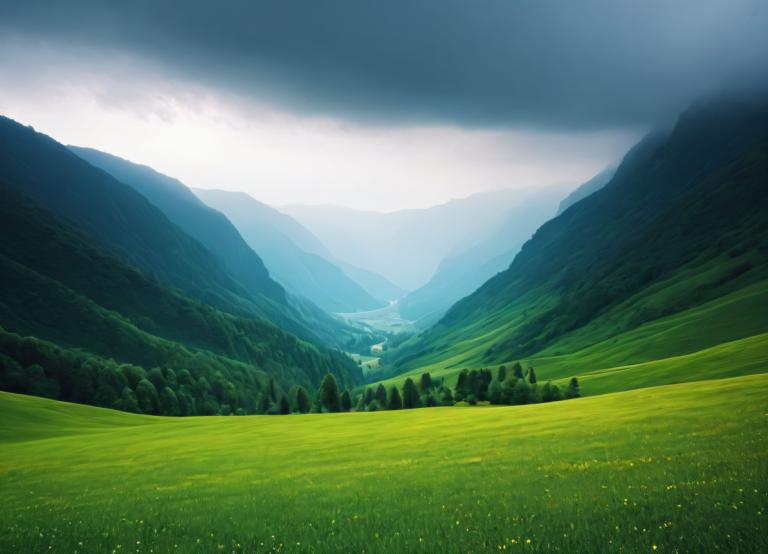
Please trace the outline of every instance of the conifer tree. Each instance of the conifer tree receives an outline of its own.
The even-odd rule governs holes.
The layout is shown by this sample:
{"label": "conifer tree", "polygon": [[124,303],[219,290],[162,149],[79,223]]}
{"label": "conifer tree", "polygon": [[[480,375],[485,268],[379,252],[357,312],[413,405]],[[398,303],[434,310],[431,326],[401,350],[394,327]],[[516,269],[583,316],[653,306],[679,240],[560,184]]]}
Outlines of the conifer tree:
{"label": "conifer tree", "polygon": [[398,410],[403,408],[403,405],[400,393],[397,387],[393,385],[390,389],[389,396],[387,404],[387,409],[392,410]]}
{"label": "conifer tree", "polygon": [[380,383],[377,388],[375,394],[375,399],[378,403],[380,408],[384,408],[387,404],[387,392],[384,386]]}
{"label": "conifer tree", "polygon": [[532,365],[529,369],[528,374],[528,380],[530,384],[536,384],[537,380],[534,368]]}
{"label": "conifer tree", "polygon": [[298,412],[303,414],[310,412],[310,400],[307,392],[303,387],[299,386],[296,391],[296,408]]}
{"label": "conifer tree", "polygon": [[433,388],[433,383],[429,372],[426,372],[421,375],[419,388],[423,394],[429,391]]}
{"label": "conifer tree", "polygon": [[418,408],[420,403],[419,392],[414,382],[411,378],[407,378],[403,386],[402,402],[403,408],[407,409]]}
{"label": "conifer tree", "polygon": [[499,405],[503,403],[503,394],[502,387],[501,383],[497,380],[493,380],[489,386],[488,391],[488,398],[491,404]]}
{"label": "conifer tree", "polygon": [[331,373],[327,373],[321,383],[318,395],[321,407],[328,412],[338,412],[340,408],[340,397],[337,383],[334,377]]}
{"label": "conifer tree", "polygon": [[279,404],[279,411],[281,415],[286,415],[290,414],[291,410],[290,409],[290,404],[286,396],[282,395]]}
{"label": "conifer tree", "polygon": [[349,412],[352,407],[352,399],[349,391],[345,389],[342,394],[340,402],[341,406],[341,410],[345,412]]}
{"label": "conifer tree", "polygon": [[580,397],[580,389],[577,377],[573,377],[570,381],[565,393],[565,398],[569,398],[568,399]]}
{"label": "conifer tree", "polygon": [[513,366],[513,374],[515,378],[519,379],[523,379],[524,377],[523,370],[521,364],[517,361]]}
{"label": "conifer tree", "polygon": [[506,378],[507,373],[507,369],[505,365],[501,365],[498,369],[497,378],[499,383],[503,382]]}

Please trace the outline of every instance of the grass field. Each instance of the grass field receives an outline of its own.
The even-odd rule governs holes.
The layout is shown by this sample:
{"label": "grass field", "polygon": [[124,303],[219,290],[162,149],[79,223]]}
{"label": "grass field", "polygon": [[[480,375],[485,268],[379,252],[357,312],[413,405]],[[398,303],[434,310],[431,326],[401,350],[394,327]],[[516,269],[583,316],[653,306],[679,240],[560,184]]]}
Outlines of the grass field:
{"label": "grass field", "polygon": [[768,543],[768,374],[651,388],[543,405],[508,407],[440,408],[393,412],[295,416],[206,417],[175,419],[133,415],[0,392],[0,552],[423,552],[551,551],[575,552],[767,552]]}

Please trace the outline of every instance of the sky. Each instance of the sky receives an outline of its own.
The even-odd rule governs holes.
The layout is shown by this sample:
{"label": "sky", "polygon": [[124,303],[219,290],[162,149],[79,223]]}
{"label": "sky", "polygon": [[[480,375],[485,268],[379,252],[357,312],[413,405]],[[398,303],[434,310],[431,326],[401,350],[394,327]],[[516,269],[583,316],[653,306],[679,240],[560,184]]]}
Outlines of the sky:
{"label": "sky", "polygon": [[607,0],[372,1],[368,0],[186,2],[91,0],[52,2],[0,0],[0,112],[70,144],[94,147],[153,167],[194,187],[242,190],[271,205],[328,203],[383,211],[431,205],[490,189],[577,185],[616,161],[643,133],[669,123],[693,99],[768,68],[768,4],[762,0],[649,0],[642,2]]}

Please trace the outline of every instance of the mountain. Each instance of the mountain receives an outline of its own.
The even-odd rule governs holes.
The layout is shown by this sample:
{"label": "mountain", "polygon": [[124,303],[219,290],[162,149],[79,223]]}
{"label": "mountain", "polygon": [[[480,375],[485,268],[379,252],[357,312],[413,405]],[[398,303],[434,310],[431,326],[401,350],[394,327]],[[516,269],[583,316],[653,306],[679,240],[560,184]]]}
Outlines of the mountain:
{"label": "mountain", "polygon": [[0,117],[0,176],[8,186],[31,198],[57,215],[74,223],[103,246],[165,282],[199,299],[231,312],[264,311],[272,304],[285,302],[284,290],[269,278],[262,264],[255,272],[261,294],[257,297],[250,295],[242,284],[234,280],[204,246],[175,225],[143,196],[107,173],[92,166],[52,139],[7,118]]}
{"label": "mountain", "polygon": [[[284,328],[304,338],[333,345],[341,345],[339,338],[350,333],[343,326],[306,301],[291,295],[286,295],[282,288],[271,278],[260,257],[246,242],[232,223],[221,213],[207,206],[180,181],[162,174],[152,169],[94,149],[69,146],[70,150],[79,157],[132,188],[148,200],[172,222],[203,245],[234,280],[242,286],[258,302],[257,313]],[[264,296],[272,301],[262,301]]]}
{"label": "mountain", "polygon": [[508,204],[508,211],[500,227],[489,230],[483,237],[470,247],[448,255],[440,264],[435,274],[426,285],[410,293],[398,302],[398,309],[403,318],[414,321],[420,326],[425,327],[435,323],[455,302],[474,291],[495,274],[507,268],[521,247],[541,224],[553,216],[561,196],[557,191],[548,190],[540,193],[528,194],[522,193]]}
{"label": "mountain", "polygon": [[559,206],[557,214],[558,215],[577,202],[599,190],[605,186],[611,179],[615,173],[616,167],[608,167],[584,183],[562,200]]}
{"label": "mountain", "polygon": [[[480,193],[426,209],[413,209],[384,213],[324,205],[314,206],[293,205],[280,208],[305,226],[327,246],[334,258],[383,276],[401,289],[414,290],[427,283],[445,257],[458,250],[471,247],[490,230],[499,228],[511,206],[515,205],[519,192],[514,190],[502,190]],[[356,240],[348,240],[353,235]]]}
{"label": "mountain", "polygon": [[[385,306],[384,302],[374,298],[344,272],[328,261],[320,253],[328,254],[317,239],[291,218],[241,192],[196,189],[195,193],[205,204],[223,213],[234,224],[251,247],[262,256],[274,277],[290,291],[305,296],[322,308],[331,312],[353,312],[373,310]],[[310,252],[303,250],[298,244],[304,245]]]}
{"label": "mountain", "polygon": [[407,294],[407,292],[379,274],[372,271],[365,270],[343,261],[331,257],[330,259],[350,277],[371,295],[375,298],[389,302],[398,300]]}
{"label": "mountain", "polygon": [[539,378],[562,378],[583,374],[598,391],[680,381],[699,375],[730,375],[764,357],[759,348],[768,329],[768,222],[768,96],[737,95],[697,103],[681,115],[672,132],[650,134],[627,155],[608,184],[543,225],[523,247],[509,268],[454,305],[437,325],[402,346],[389,361],[395,371],[420,371],[430,367],[450,376],[464,365],[480,365],[526,359],[536,364]]}
{"label": "mountain", "polygon": [[21,194],[2,177],[0,181],[0,315],[0,389],[148,413],[183,414],[229,413],[238,409],[255,412],[259,396],[271,393],[270,377],[284,391],[297,384],[314,389],[327,371],[351,387],[362,379],[359,368],[345,355],[307,343],[259,318],[226,313],[169,287],[101,247],[68,222]]}

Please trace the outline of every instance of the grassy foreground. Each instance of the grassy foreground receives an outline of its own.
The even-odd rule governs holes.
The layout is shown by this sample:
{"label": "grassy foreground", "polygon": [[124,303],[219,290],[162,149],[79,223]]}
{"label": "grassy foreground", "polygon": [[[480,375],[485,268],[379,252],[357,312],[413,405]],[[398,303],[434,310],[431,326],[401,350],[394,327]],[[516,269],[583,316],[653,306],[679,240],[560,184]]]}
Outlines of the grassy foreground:
{"label": "grassy foreground", "polygon": [[506,407],[438,408],[412,411],[276,417],[206,417],[175,419],[133,415],[0,392],[0,552],[473,552],[506,551],[615,552],[768,552],[768,374],[644,389],[545,405]]}

